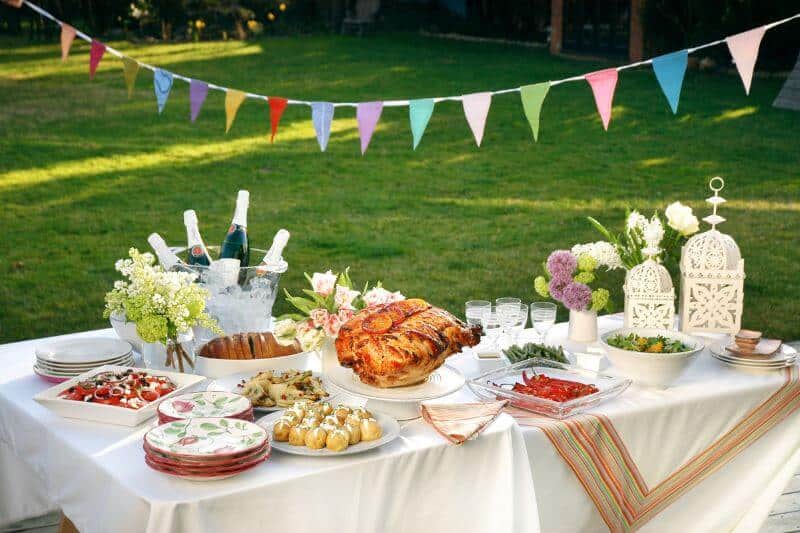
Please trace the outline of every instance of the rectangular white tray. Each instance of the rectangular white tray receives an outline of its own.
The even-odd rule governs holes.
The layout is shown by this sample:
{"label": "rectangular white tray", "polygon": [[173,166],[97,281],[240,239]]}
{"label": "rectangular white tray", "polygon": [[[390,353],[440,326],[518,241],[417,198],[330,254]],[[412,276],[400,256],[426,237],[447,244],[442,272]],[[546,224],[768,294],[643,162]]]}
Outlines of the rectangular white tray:
{"label": "rectangular white tray", "polygon": [[[92,370],[67,381],[54,386],[36,395],[33,399],[62,417],[79,419],[132,427],[140,425],[156,415],[158,404],[164,399],[186,392],[199,383],[204,381],[206,377],[180,373],[150,370],[130,367],[107,365]],[[130,409],[123,407],[64,399],[57,396],[63,391],[99,373],[107,371],[124,371],[130,368],[153,375],[168,377],[177,385],[177,389],[154,402],[148,404],[137,410]]]}

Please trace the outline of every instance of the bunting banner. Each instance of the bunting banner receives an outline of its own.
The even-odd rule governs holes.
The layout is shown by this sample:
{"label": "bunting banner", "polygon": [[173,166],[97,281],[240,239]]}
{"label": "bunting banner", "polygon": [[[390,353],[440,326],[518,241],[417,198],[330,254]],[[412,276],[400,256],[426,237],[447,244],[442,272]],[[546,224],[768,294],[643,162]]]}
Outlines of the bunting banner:
{"label": "bunting banner", "polygon": [[158,68],[154,73],[154,89],[156,97],[159,115],[162,113],[172,88],[174,77],[172,73]]}
{"label": "bunting banner", "polygon": [[475,139],[477,146],[480,147],[491,102],[492,95],[489,91],[488,92],[475,93],[462,96],[462,104],[467,121]]}
{"label": "bunting banner", "polygon": [[106,46],[98,41],[92,39],[91,43],[89,63],[89,69],[90,79],[93,79],[96,72],[98,66],[106,50]]}
{"label": "bunting banner", "polygon": [[66,61],[73,42],[75,38],[77,33],[75,28],[67,24],[63,24],[61,28],[61,32],[60,39],[62,55],[62,62]]}
{"label": "bunting banner", "polygon": [[246,93],[233,89],[229,89],[226,94],[225,102],[226,120],[226,133],[229,131],[234,121],[239,108],[246,98]]}
{"label": "bunting banner", "polygon": [[766,25],[697,46],[605,70],[510,88],[459,95],[401,100],[380,100],[364,102],[314,102],[291,98],[272,97],[238,90],[170,72],[139,61],[85,34],[28,0],[16,1],[62,27],[60,39],[62,62],[68,58],[74,38],[78,37],[91,44],[89,55],[89,73],[92,80],[106,51],[123,61],[123,72],[128,95],[132,97],[138,71],[142,68],[152,71],[158,112],[162,114],[175,79],[189,83],[190,120],[195,123],[210,90],[225,91],[226,133],[230,130],[240,107],[247,98],[259,99],[267,102],[270,112],[270,142],[274,142],[281,118],[288,105],[303,105],[311,107],[311,119],[320,150],[327,151],[335,109],[339,107],[355,109],[362,155],[367,152],[384,107],[408,107],[413,150],[419,146],[437,103],[455,101],[461,102],[466,121],[478,147],[482,145],[489,111],[494,96],[519,92],[524,113],[536,143],[538,138],[543,103],[552,88],[564,83],[586,81],[590,86],[597,110],[606,132],[611,121],[614,96],[620,72],[649,64],[673,114],[677,114],[690,54],[715,46],[726,44],[744,87],[745,93],[749,94],[762,39],[767,30],[800,18],[799,13]]}
{"label": "bunting banner", "polygon": [[209,88],[208,84],[199,80],[192,79],[190,83],[189,100],[190,98],[190,120],[193,124],[198,116],[208,94]]}
{"label": "bunting banner", "polygon": [[334,107],[332,103],[326,102],[314,102],[311,104],[312,112],[312,122],[315,130],[318,143],[322,152],[326,151],[327,146],[329,139],[331,126],[334,113]]}
{"label": "bunting banner", "polygon": [[128,92],[128,97],[132,98],[135,85],[135,81],[139,70],[139,63],[132,59],[127,57],[122,57],[123,65],[123,74]]}
{"label": "bunting banner", "polygon": [[538,143],[538,138],[540,119],[540,112],[544,101],[550,89],[550,82],[545,82],[537,84],[524,86],[520,88],[520,94],[524,112],[529,122],[534,137],[534,141]]}
{"label": "bunting banner", "polygon": [[419,144],[425,131],[429,121],[432,115],[435,103],[433,99],[420,99],[409,101],[409,109],[410,125],[412,133],[413,145],[414,151]]}
{"label": "bunting banner", "polygon": [[749,95],[752,78],[762,38],[767,29],[765,26],[732,36],[727,37],[725,40],[735,63],[736,68],[744,85],[746,94]]}
{"label": "bunting banner", "polygon": [[684,78],[688,63],[688,51],[681,51],[657,57],[652,60],[653,69],[658,82],[672,110],[673,114],[677,113],[680,95]]}
{"label": "bunting banner", "polygon": [[277,97],[269,97],[268,102],[270,110],[270,117],[271,137],[270,142],[273,143],[279,124],[281,118],[284,111],[288,104],[288,99]]}
{"label": "bunting banner", "polygon": [[358,125],[361,144],[361,149],[362,157],[365,153],[381,115],[383,107],[383,102],[368,102],[357,105],[356,116]]}
{"label": "bunting banner", "polygon": [[607,131],[611,118],[612,103],[618,78],[618,71],[614,68],[610,68],[585,75],[585,78],[592,90],[594,97],[597,109],[602,121],[604,129]]}

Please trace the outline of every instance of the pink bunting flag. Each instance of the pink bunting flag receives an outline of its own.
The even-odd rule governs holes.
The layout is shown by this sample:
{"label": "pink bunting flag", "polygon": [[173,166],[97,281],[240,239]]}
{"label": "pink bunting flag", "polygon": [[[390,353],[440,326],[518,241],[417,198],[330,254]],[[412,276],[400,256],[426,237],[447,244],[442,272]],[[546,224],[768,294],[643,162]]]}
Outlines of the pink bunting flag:
{"label": "pink bunting flag", "polygon": [[766,30],[766,26],[762,26],[739,34],[728,37],[725,39],[745,88],[746,94],[749,95],[754,69],[756,63],[761,41]]}
{"label": "pink bunting flag", "polygon": [[490,92],[480,92],[461,96],[464,112],[477,144],[480,147],[491,102],[492,96]]}
{"label": "pink bunting flag", "polygon": [[61,34],[60,41],[61,39],[62,62],[66,60],[68,56],[73,42],[75,38],[77,33],[75,28],[63,22],[61,29]]}
{"label": "pink bunting flag", "polygon": [[614,68],[607,69],[588,74],[585,77],[592,89],[597,109],[602,121],[605,130],[607,131],[611,118],[612,103],[618,78],[618,71]]}
{"label": "pink bunting flag", "polygon": [[356,114],[361,144],[361,152],[363,156],[366,151],[382,112],[383,102],[367,102],[358,104]]}
{"label": "pink bunting flag", "polygon": [[90,72],[90,79],[93,79],[98,66],[106,50],[106,46],[98,41],[92,40],[91,44],[89,68]]}

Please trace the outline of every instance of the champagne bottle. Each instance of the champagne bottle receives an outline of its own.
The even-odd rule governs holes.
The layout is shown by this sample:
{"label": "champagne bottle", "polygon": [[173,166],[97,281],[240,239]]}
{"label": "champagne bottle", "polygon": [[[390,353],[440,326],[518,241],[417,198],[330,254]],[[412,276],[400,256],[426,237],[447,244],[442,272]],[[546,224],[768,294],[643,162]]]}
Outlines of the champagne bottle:
{"label": "champagne bottle", "polygon": [[148,242],[154,251],[162,267],[166,271],[174,271],[192,273],[198,273],[192,268],[180,259],[173,251],[169,249],[163,238],[157,233],[153,233],[147,238]]}
{"label": "champagne bottle", "polygon": [[197,215],[195,211],[191,209],[184,211],[184,223],[186,227],[187,235],[188,257],[186,262],[190,265],[210,266],[212,260],[199,232]]}
{"label": "champagne bottle", "polygon": [[221,246],[219,257],[239,259],[241,268],[249,266],[249,250],[246,227],[247,225],[247,213],[249,205],[249,192],[245,190],[240,190],[237,198],[235,212],[230,226]]}
{"label": "champagne bottle", "polygon": [[258,266],[255,273],[259,276],[265,275],[269,270],[271,266],[279,265],[282,260],[282,253],[287,244],[291,234],[285,229],[280,229],[275,235],[271,246]]}

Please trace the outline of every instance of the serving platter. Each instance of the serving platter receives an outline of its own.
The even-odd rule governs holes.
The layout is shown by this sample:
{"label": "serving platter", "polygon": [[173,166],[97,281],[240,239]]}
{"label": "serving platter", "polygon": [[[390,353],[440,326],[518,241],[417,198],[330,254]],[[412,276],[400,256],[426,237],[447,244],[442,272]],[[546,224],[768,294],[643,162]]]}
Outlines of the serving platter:
{"label": "serving platter", "polygon": [[[283,442],[272,439],[271,444],[273,449],[289,454],[314,457],[335,457],[362,453],[383,446],[399,437],[401,428],[397,420],[387,414],[374,411],[370,411],[381,427],[383,433],[380,438],[372,441],[362,441],[356,444],[348,446],[345,450],[337,452],[326,449],[315,450],[304,446],[293,446],[287,442]],[[273,424],[283,415],[280,411],[261,418],[256,423],[267,431],[271,436]]]}
{"label": "serving platter", "polygon": [[[156,416],[158,404],[164,400],[187,392],[194,386],[206,379],[202,376],[162,371],[151,371],[146,369],[109,365],[105,365],[88,372],[84,373],[47,389],[34,396],[34,400],[61,416],[67,418],[72,418],[125,426],[137,426]],[[154,375],[168,377],[176,386],[176,390],[155,401],[151,402],[136,410],[124,407],[88,402],[82,402],[58,397],[60,393],[69,388],[100,373],[109,371],[122,372],[129,369]]]}
{"label": "serving platter", "polygon": [[[259,371],[253,371],[251,372],[244,372],[233,374],[217,378],[209,382],[206,388],[207,391],[222,391],[243,395],[243,387],[238,386],[244,381],[245,383],[259,373]],[[335,396],[325,378],[320,374],[316,372],[312,372],[312,376],[321,380],[323,388],[328,392],[329,396],[319,401],[332,401]],[[276,405],[271,407],[253,406],[255,411],[265,413],[269,413],[283,410],[287,407],[281,407]]]}

